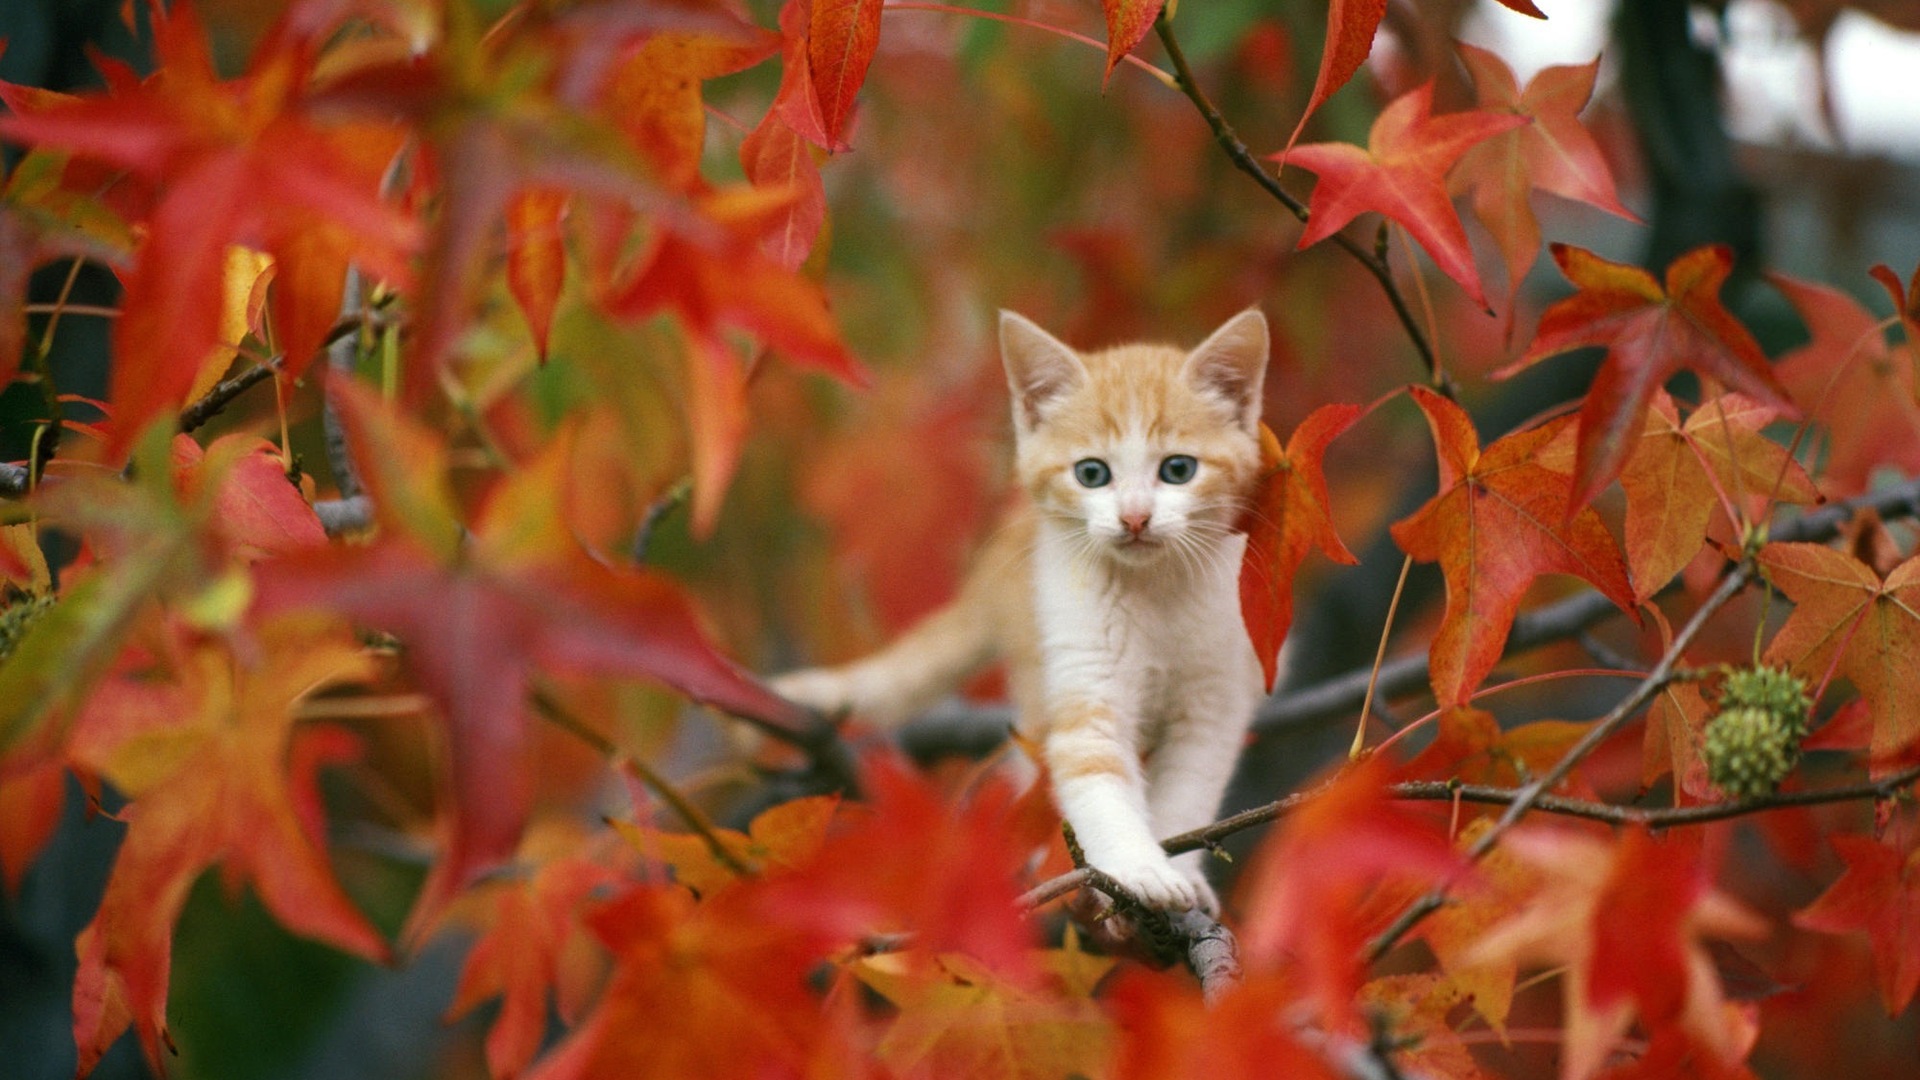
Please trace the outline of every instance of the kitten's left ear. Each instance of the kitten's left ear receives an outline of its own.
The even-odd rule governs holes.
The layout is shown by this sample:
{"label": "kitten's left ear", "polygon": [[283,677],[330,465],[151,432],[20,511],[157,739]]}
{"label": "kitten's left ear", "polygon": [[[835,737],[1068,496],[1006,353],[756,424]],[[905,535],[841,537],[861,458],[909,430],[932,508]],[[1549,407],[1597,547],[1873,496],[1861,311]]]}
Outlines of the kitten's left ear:
{"label": "kitten's left ear", "polygon": [[1268,323],[1259,309],[1249,308],[1230,319],[1190,353],[1182,368],[1182,374],[1195,388],[1218,398],[1231,409],[1238,424],[1250,434],[1257,432],[1262,410],[1262,386],[1269,353]]}

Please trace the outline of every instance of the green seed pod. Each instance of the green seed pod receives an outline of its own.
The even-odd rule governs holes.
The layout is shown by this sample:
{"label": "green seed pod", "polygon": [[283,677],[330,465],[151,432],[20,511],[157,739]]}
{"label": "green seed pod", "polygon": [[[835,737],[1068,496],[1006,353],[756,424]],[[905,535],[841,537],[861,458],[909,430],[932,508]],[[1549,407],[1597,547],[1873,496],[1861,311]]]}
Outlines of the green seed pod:
{"label": "green seed pod", "polygon": [[1807,731],[1811,704],[1804,681],[1783,668],[1755,667],[1732,670],[1726,677],[1721,689],[1719,703],[1721,711],[1743,708],[1757,708],[1772,714],[1796,732],[1796,739]]}
{"label": "green seed pod", "polygon": [[1704,730],[1702,752],[1711,782],[1733,798],[1750,798],[1771,794],[1797,763],[1804,719],[1798,725],[1778,712],[1750,705],[1742,705],[1724,709],[1710,720]]}

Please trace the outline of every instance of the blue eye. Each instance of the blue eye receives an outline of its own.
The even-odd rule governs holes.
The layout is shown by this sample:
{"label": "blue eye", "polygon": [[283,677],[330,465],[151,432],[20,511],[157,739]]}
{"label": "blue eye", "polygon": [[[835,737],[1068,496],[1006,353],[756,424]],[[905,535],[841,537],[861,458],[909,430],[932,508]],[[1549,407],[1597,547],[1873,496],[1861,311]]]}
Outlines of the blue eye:
{"label": "blue eye", "polygon": [[1095,458],[1088,458],[1077,461],[1073,467],[1074,478],[1085,488],[1098,488],[1107,485],[1111,480],[1111,470],[1105,461]]}
{"label": "blue eye", "polygon": [[1197,471],[1198,463],[1194,457],[1182,454],[1168,456],[1161,463],[1158,474],[1161,481],[1174,485],[1184,484],[1192,480]]}

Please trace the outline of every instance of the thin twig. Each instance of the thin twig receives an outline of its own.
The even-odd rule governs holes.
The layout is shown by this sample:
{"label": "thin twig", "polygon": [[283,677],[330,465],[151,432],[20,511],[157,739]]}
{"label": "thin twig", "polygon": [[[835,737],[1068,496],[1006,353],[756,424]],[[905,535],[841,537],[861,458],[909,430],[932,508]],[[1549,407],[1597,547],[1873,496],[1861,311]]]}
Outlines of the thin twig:
{"label": "thin twig", "polygon": [[[1179,87],[1200,112],[1219,144],[1236,167],[1250,177],[1303,224],[1308,218],[1308,207],[1285,189],[1255,156],[1200,87],[1163,11],[1157,18],[1154,26],[1173,66]],[[1430,379],[1440,391],[1452,397],[1436,353],[1392,277],[1386,260],[1340,232],[1330,238],[1375,278],[1420,357]]]}
{"label": "thin twig", "polygon": [[[1894,797],[1903,789],[1920,781],[1920,766],[1913,766],[1877,780],[1791,791],[1744,799],[1671,807],[1633,807],[1542,793],[1532,799],[1531,809],[1550,814],[1619,825],[1639,825],[1652,829],[1687,827],[1740,818],[1781,809]],[[1170,855],[1217,846],[1231,835],[1278,820],[1318,793],[1315,788],[1225,817],[1208,825],[1167,838],[1161,846]],[[1457,800],[1480,805],[1514,806],[1526,795],[1527,789],[1464,784],[1447,781],[1406,781],[1387,786],[1386,794],[1395,800],[1441,802]],[[1076,869],[1045,881],[1022,895],[1017,902],[1023,910],[1032,910],[1089,885],[1091,876],[1083,869]]]}

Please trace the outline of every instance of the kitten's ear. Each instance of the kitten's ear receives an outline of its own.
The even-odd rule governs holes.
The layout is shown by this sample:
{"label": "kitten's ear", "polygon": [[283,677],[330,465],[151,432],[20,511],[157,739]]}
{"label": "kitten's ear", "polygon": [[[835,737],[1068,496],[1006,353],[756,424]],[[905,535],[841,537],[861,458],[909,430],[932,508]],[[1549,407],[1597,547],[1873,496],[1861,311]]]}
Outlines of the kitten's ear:
{"label": "kitten's ear", "polygon": [[1076,353],[1030,320],[1014,312],[1002,308],[999,323],[1001,351],[1013,400],[1016,425],[1020,431],[1030,431],[1036,426],[1045,407],[1077,386],[1086,377],[1086,370]]}
{"label": "kitten's ear", "polygon": [[1262,410],[1262,386],[1269,353],[1268,325],[1264,315],[1256,308],[1249,308],[1230,319],[1190,353],[1183,367],[1183,374],[1197,389],[1216,397],[1231,408],[1238,424],[1249,433],[1257,432]]}

